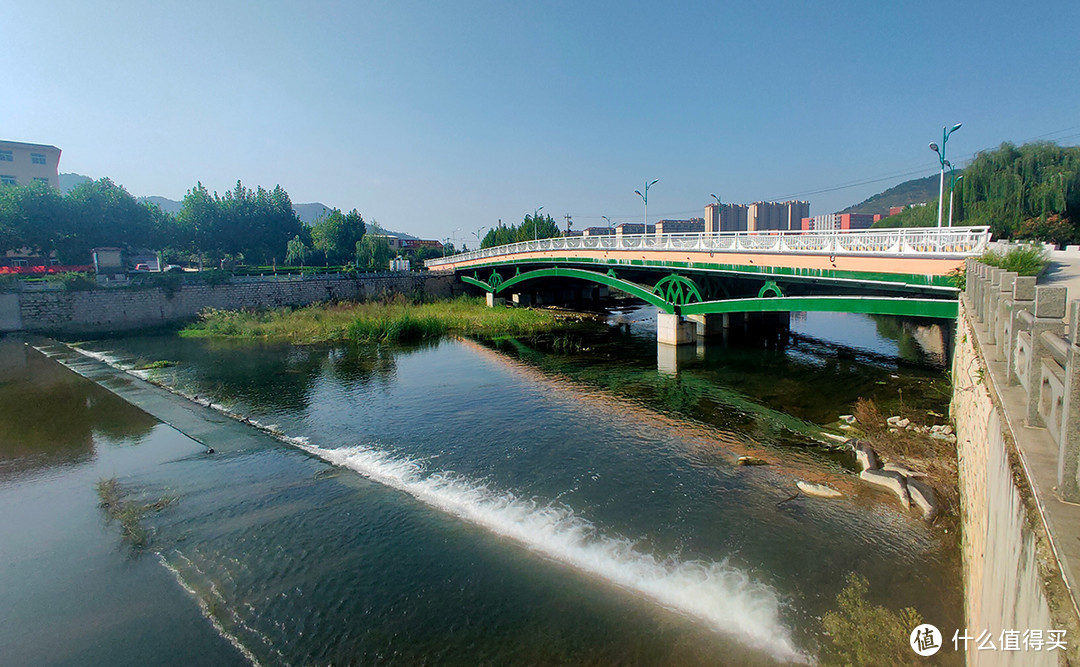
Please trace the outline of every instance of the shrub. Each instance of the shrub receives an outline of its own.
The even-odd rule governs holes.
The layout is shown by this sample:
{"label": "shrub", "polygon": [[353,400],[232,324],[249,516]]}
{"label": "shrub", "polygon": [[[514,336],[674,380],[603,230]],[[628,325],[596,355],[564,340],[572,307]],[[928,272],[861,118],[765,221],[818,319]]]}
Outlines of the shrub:
{"label": "shrub", "polygon": [[864,577],[852,572],[848,577],[846,586],[837,597],[837,610],[827,612],[822,618],[822,625],[831,640],[831,646],[826,647],[826,664],[859,665],[899,665],[918,664],[920,657],[912,651],[909,642],[910,632],[923,622],[920,614],[911,607],[895,612],[884,607],[871,605],[865,598],[870,584]]}
{"label": "shrub", "polygon": [[68,291],[86,291],[98,288],[97,280],[88,273],[78,272],[67,272],[65,273],[53,274],[46,276],[46,281],[49,285],[61,288]]}
{"label": "shrub", "polygon": [[995,250],[987,251],[979,259],[982,263],[1008,271],[1015,272],[1022,276],[1038,276],[1047,265],[1049,261],[1043,247],[1037,244],[1014,246],[1004,253]]}

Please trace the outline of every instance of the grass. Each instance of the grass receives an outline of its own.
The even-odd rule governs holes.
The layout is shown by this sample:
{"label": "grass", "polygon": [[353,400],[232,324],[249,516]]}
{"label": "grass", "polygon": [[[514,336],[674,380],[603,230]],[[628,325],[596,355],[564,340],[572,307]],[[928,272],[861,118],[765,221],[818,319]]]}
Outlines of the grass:
{"label": "grass", "polygon": [[160,511],[174,502],[177,498],[167,495],[149,503],[141,503],[125,498],[126,494],[115,477],[98,481],[96,486],[100,501],[100,505],[107,513],[110,521],[114,520],[120,523],[123,538],[137,548],[143,548],[148,545],[150,536],[148,532],[142,525],[142,517],[148,513]]}
{"label": "grass", "polygon": [[1048,259],[1042,246],[1034,245],[1022,245],[1010,248],[1006,253],[994,250],[988,251],[978,259],[982,263],[1008,271],[1015,272],[1022,276],[1038,276],[1048,264]]}
{"label": "grass", "polygon": [[346,341],[388,343],[404,343],[436,338],[452,333],[489,337],[502,335],[527,336],[574,327],[582,318],[547,311],[510,308],[488,308],[483,300],[465,297],[428,303],[413,303],[399,295],[389,301],[357,303],[327,303],[298,308],[287,308],[262,311],[232,311],[209,309],[201,313],[199,321],[180,331],[183,337],[203,337],[258,338],[304,344]]}

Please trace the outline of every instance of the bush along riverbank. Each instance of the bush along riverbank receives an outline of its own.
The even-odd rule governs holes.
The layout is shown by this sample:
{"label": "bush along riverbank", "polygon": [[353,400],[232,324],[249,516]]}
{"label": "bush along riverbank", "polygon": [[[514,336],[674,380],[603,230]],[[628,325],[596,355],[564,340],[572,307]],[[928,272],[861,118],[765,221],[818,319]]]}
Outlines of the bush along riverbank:
{"label": "bush along riverbank", "polygon": [[235,311],[208,309],[202,312],[198,321],[182,329],[181,336],[189,337],[256,338],[302,344],[351,341],[365,343],[404,343],[436,338],[450,334],[484,337],[513,336],[526,337],[572,330],[581,326],[589,318],[579,315],[543,310],[508,308],[489,308],[482,299],[466,297],[432,302],[414,302],[400,295],[388,300],[359,303],[325,303],[299,308],[285,308],[262,311]]}

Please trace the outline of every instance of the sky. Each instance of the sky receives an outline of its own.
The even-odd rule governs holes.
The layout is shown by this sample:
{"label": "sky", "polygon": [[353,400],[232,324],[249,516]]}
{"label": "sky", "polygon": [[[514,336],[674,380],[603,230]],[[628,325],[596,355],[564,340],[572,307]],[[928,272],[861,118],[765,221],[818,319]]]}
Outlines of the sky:
{"label": "sky", "polygon": [[649,192],[649,219],[699,217],[713,192],[725,202],[808,198],[812,215],[834,212],[904,180],[938,173],[938,161],[927,143],[941,140],[942,126],[964,123],[947,144],[947,157],[957,165],[1005,141],[1051,140],[1080,144],[1080,74],[1074,41],[1080,10],[1078,2],[758,2],[340,2],[32,2],[0,0],[0,40],[5,71],[0,91],[0,139],[49,144],[62,148],[60,171],[110,178],[134,195],[179,199],[198,182],[223,193],[240,180],[247,186],[284,186],[295,203],[317,202],[360,213],[390,230],[469,243],[480,228],[519,222],[539,206],[564,226],[568,214],[576,228],[643,219],[643,202],[633,191],[658,178]]}

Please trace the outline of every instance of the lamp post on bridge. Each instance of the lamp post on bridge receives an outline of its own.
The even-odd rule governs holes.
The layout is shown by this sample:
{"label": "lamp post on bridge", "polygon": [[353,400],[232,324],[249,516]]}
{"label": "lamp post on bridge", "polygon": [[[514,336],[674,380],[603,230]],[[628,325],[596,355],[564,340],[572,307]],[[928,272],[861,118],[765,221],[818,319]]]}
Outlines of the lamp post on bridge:
{"label": "lamp post on bridge", "polygon": [[480,226],[474,234],[477,238],[477,248],[479,251],[480,247],[482,238],[481,234],[486,228],[487,230],[486,226]]}
{"label": "lamp post on bridge", "polygon": [[534,227],[534,241],[538,241],[538,226],[537,219],[538,213],[545,207],[541,206],[533,210],[535,211],[532,219]]}
{"label": "lamp post on bridge", "polygon": [[717,207],[717,216],[715,233],[719,233],[722,228],[722,204],[721,200],[719,196],[715,194],[709,194],[716,201]]}
{"label": "lamp post on bridge", "polygon": [[951,180],[950,187],[950,204],[948,226],[951,227],[953,219],[953,210],[954,190],[956,185],[963,177],[963,175],[957,176],[955,174],[955,170],[952,164],[946,160],[945,164],[949,167]]}
{"label": "lamp post on bridge", "polygon": [[945,154],[946,144],[948,139],[951,134],[960,128],[962,124],[958,123],[950,129],[943,127],[943,139],[940,148],[937,143],[931,142],[929,146],[938,155],[941,166],[940,178],[939,195],[938,228],[942,227],[943,215],[944,181],[946,163],[947,163]]}
{"label": "lamp post on bridge", "polygon": [[634,192],[641,197],[644,203],[645,220],[644,225],[645,228],[643,233],[648,234],[647,225],[647,206],[648,192],[650,187],[658,182],[658,178],[650,182],[646,182],[644,189],[644,193],[638,190]]}

